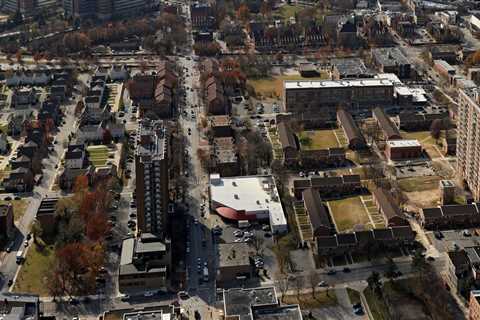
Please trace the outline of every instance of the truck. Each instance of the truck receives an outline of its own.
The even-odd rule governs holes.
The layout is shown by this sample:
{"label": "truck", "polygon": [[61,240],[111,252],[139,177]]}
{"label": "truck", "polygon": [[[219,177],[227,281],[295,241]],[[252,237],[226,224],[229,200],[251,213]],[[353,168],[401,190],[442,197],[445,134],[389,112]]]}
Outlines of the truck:
{"label": "truck", "polygon": [[16,255],[16,262],[17,264],[21,264],[24,260],[24,252],[23,250],[19,250]]}
{"label": "truck", "polygon": [[238,227],[241,228],[246,228],[250,227],[250,222],[247,220],[239,220],[238,223]]}
{"label": "truck", "polygon": [[209,278],[208,271],[208,267],[205,266],[203,269],[203,280],[204,282],[208,282]]}

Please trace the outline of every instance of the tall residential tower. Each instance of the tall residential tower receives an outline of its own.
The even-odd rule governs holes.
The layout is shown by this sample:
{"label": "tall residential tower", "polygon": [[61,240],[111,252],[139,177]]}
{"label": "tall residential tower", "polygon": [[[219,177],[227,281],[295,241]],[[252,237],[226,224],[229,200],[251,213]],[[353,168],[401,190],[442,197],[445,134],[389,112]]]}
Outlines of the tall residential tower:
{"label": "tall residential tower", "polygon": [[139,126],[137,137],[137,145],[135,153],[136,187],[137,216],[138,224],[138,230],[143,233],[147,232],[155,234],[165,239],[167,234],[169,191],[169,173],[168,164],[169,154],[167,129],[163,121],[159,120],[142,120]]}

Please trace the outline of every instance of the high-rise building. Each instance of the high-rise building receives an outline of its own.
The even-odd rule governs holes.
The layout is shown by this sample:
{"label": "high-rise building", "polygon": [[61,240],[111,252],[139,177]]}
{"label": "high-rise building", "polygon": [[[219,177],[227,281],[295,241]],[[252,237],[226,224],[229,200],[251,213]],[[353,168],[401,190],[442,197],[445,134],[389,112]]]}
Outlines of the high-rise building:
{"label": "high-rise building", "polygon": [[169,157],[168,138],[167,128],[162,120],[143,120],[139,126],[137,137],[138,140],[135,152],[136,188],[137,218],[138,230],[143,233],[147,232],[158,235],[163,238],[167,235],[169,192],[168,161]]}
{"label": "high-rise building", "polygon": [[457,173],[468,185],[475,201],[480,201],[480,117],[479,94],[478,89],[459,89],[459,104],[457,122]]}
{"label": "high-rise building", "polygon": [[154,0],[63,0],[64,9],[66,17],[72,17],[81,18],[94,16],[95,17],[102,20],[106,20],[115,17],[123,17],[132,16],[144,12],[154,5]]}
{"label": "high-rise building", "polygon": [[63,0],[63,5],[66,18],[67,17],[82,18],[95,16],[96,12],[96,6],[97,0]]}

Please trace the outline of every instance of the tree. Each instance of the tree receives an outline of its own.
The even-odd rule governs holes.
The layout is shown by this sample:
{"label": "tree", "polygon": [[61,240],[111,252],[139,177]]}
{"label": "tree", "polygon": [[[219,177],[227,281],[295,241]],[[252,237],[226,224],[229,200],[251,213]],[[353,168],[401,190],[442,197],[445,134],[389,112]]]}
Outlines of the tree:
{"label": "tree", "polygon": [[368,286],[372,292],[373,292],[380,296],[381,294],[381,288],[380,275],[378,272],[374,271],[372,273],[367,279]]}
{"label": "tree", "polygon": [[414,255],[412,258],[412,264],[411,262],[412,271],[419,273],[422,276],[424,276],[428,270],[429,265],[428,264],[426,260],[424,255],[418,250],[416,250]]}
{"label": "tree", "polygon": [[316,270],[312,270],[309,274],[308,276],[308,280],[312,291],[312,296],[314,299],[315,295],[315,290],[319,282],[320,277],[319,276],[315,271]]}
{"label": "tree", "polygon": [[244,23],[248,22],[250,18],[250,11],[247,4],[243,3],[242,3],[237,10],[236,14],[237,18],[243,22]]}
{"label": "tree", "polygon": [[388,257],[386,270],[385,272],[385,276],[391,279],[393,279],[394,278],[398,268],[393,259],[394,258]]}
{"label": "tree", "polygon": [[255,237],[253,243],[254,248],[257,255],[261,255],[263,254],[263,250],[264,238],[262,237]]}
{"label": "tree", "polygon": [[15,55],[17,62],[20,63],[22,62],[22,52],[20,48],[19,51],[18,49]]}
{"label": "tree", "polygon": [[265,1],[261,3],[260,12],[264,18],[270,16],[271,12],[270,2]]}
{"label": "tree", "polygon": [[103,132],[102,137],[102,142],[104,145],[108,145],[112,143],[113,137],[109,129],[105,129]]}
{"label": "tree", "polygon": [[436,140],[437,140],[440,138],[442,127],[442,120],[438,119],[435,119],[432,123],[430,129],[430,133],[432,137]]}
{"label": "tree", "polygon": [[294,278],[294,283],[296,291],[297,298],[298,300],[300,296],[300,292],[303,287],[304,283],[304,279],[303,276],[299,275]]}
{"label": "tree", "polygon": [[43,229],[39,221],[37,220],[36,219],[32,225],[31,230],[33,238],[34,243],[37,245],[38,245],[38,238],[42,236],[43,232]]}
{"label": "tree", "polygon": [[277,278],[276,283],[280,291],[282,296],[281,300],[283,303],[286,294],[289,288],[289,282],[287,276],[284,275],[279,278]]}

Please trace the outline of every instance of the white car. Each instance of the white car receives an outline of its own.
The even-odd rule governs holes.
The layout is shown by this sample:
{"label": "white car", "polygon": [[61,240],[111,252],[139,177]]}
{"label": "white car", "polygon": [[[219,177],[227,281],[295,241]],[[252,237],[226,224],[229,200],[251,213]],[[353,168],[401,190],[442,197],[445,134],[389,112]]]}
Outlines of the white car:
{"label": "white car", "polygon": [[144,294],[145,297],[151,297],[155,295],[155,292],[153,291],[146,291]]}

